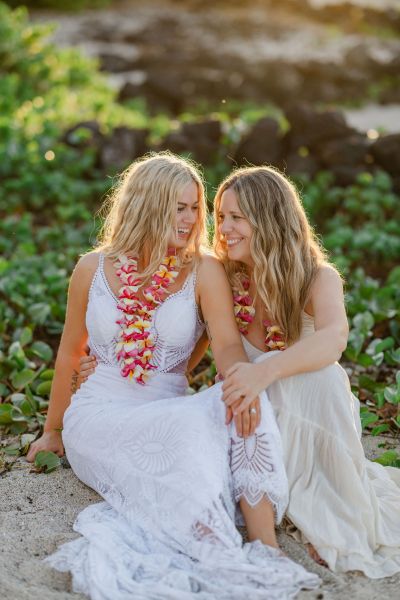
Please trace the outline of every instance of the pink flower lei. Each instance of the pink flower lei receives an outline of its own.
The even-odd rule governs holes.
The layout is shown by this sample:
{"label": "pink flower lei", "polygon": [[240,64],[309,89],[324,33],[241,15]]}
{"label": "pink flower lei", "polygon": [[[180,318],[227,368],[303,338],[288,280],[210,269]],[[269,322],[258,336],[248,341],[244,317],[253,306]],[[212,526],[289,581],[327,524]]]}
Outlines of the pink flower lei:
{"label": "pink flower lei", "polygon": [[135,379],[137,383],[144,385],[151,374],[156,367],[152,361],[155,345],[155,340],[150,330],[153,316],[156,309],[164,300],[169,286],[176,278],[180,272],[176,268],[178,261],[177,256],[165,256],[159,268],[152,277],[150,285],[144,289],[143,294],[144,300],[139,299],[137,293],[141,285],[141,279],[137,277],[137,259],[127,256],[120,256],[115,263],[116,272],[122,284],[118,297],[118,309],[124,314],[117,322],[121,327],[116,350],[122,376]]}
{"label": "pink flower lei", "polygon": [[[235,318],[240,332],[244,335],[248,335],[248,326],[253,322],[255,314],[255,309],[249,293],[250,281],[247,279],[242,279],[242,291],[234,289],[233,293]],[[265,320],[263,324],[266,330],[266,334],[265,341],[266,351],[279,350],[284,351],[286,347],[284,340],[284,336],[279,326],[273,324],[271,321]]]}

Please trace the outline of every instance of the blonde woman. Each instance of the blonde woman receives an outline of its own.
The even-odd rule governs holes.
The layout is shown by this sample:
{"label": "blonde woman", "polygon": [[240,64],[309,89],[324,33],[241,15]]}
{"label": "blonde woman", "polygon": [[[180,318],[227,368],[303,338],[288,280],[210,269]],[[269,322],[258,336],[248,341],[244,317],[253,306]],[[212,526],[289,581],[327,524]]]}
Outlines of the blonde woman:
{"label": "blonde woman", "polygon": [[228,369],[223,386],[224,402],[238,414],[248,407],[261,392],[267,389],[281,432],[290,493],[287,515],[297,530],[297,538],[310,545],[310,553],[319,562],[325,561],[333,571],[359,570],[374,579],[400,572],[400,470],[381,466],[366,460],[360,440],[361,434],[358,400],[352,395],[347,375],[337,362],[346,346],[348,327],[345,311],[341,277],[328,261],[309,224],[295,188],[281,173],[268,167],[238,169],[219,186],[215,201],[215,252],[225,266],[234,290],[235,306],[246,352],[254,364],[240,362]]}
{"label": "blonde woman", "polygon": [[[48,561],[58,569],[72,571],[74,590],[97,600],[192,598],[198,594],[203,598],[290,598],[302,587],[317,587],[319,579],[282,555],[276,546],[274,516],[279,523],[287,503],[287,486],[278,431],[269,402],[264,392],[236,417],[235,424],[226,425],[220,384],[196,396],[184,396],[187,383],[185,372],[189,358],[206,322],[218,369],[224,375],[233,364],[247,360],[233,316],[231,291],[221,263],[204,254],[205,228],[204,186],[196,169],[186,161],[169,154],[157,154],[134,163],[123,176],[112,199],[99,248],[80,259],[71,279],[65,327],[57,358],[49,409],[43,435],[31,446],[28,461],[42,448],[66,454],[76,475],[107,501],[84,509],[74,527],[83,536],[61,547]],[[71,398],[70,385],[87,341],[98,360],[97,369]],[[236,502],[240,505],[252,542],[244,545],[235,526]]]}

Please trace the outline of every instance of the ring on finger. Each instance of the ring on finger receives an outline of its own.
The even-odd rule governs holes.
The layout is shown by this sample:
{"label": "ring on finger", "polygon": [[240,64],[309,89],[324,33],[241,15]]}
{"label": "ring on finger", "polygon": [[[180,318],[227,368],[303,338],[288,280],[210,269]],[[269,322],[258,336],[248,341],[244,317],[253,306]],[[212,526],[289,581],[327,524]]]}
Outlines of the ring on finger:
{"label": "ring on finger", "polygon": [[249,412],[251,413],[249,414],[254,414],[256,415],[257,413],[257,409],[255,407],[251,407]]}

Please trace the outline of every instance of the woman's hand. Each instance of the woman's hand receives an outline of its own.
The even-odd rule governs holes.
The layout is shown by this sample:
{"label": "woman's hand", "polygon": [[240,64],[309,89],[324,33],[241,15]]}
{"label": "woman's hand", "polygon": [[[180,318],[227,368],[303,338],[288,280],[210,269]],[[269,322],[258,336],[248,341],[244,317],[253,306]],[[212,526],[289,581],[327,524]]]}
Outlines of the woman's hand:
{"label": "woman's hand", "polygon": [[269,373],[267,364],[264,360],[262,363],[253,364],[240,362],[235,364],[227,371],[224,382],[222,386],[223,394],[223,400],[226,406],[232,408],[234,416],[248,410],[258,398],[259,394],[269,386],[274,380]]}
{"label": "woman's hand", "polygon": [[255,401],[250,404],[248,409],[233,416],[233,410],[236,410],[236,405],[229,406],[226,410],[226,424],[228,425],[233,419],[236,427],[236,431],[239,437],[249,437],[253,435],[261,420],[261,407],[259,397]]}
{"label": "woman's hand", "polygon": [[29,451],[27,455],[27,459],[29,462],[33,462],[37,453],[40,451],[50,451],[55,453],[60,457],[64,455],[64,450],[61,433],[60,431],[55,430],[53,431],[44,432],[41,437],[31,444]]}
{"label": "woman's hand", "polygon": [[97,364],[96,357],[84,355],[80,357],[79,364],[79,370],[77,382],[77,388],[78,390],[81,384],[85,382],[92,373],[94,373]]}

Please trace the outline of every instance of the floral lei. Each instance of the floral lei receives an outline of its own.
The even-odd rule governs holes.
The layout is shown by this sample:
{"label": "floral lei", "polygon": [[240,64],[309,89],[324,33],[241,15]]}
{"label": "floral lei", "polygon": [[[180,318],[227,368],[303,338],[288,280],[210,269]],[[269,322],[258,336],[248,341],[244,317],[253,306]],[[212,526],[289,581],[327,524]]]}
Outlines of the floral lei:
{"label": "floral lei", "polygon": [[141,279],[137,277],[137,259],[127,256],[120,256],[115,263],[116,272],[122,284],[118,297],[118,309],[124,314],[117,322],[121,327],[119,338],[116,349],[117,355],[123,377],[134,378],[138,384],[145,384],[151,373],[156,367],[152,361],[156,340],[150,331],[153,316],[156,309],[164,300],[169,286],[175,280],[179,273],[176,269],[178,261],[177,256],[165,256],[159,268],[152,277],[150,285],[144,289],[143,294],[144,300],[139,299],[137,293],[141,285]]}
{"label": "floral lei", "polygon": [[[243,290],[244,291],[234,290],[234,309],[236,321],[238,325],[239,330],[242,334],[247,335],[249,325],[254,321],[255,311],[249,292],[250,282],[247,278],[241,281]],[[266,351],[279,350],[284,351],[286,347],[284,340],[284,336],[279,326],[273,324],[271,321],[265,320],[263,324],[266,330],[266,334],[265,341]]]}

